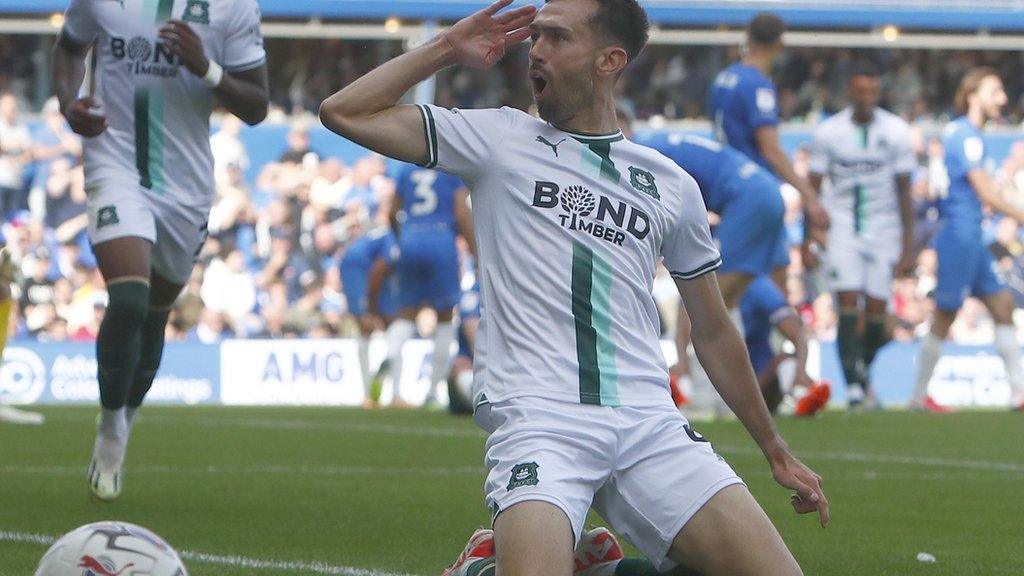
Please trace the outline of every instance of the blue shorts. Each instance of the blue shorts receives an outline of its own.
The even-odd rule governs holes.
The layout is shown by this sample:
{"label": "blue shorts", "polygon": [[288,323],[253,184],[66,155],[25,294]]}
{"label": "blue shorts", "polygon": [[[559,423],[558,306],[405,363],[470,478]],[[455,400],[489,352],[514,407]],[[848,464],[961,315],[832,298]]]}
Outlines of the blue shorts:
{"label": "blue shorts", "polygon": [[425,305],[440,310],[452,310],[460,300],[461,292],[458,259],[454,233],[449,231],[439,231],[427,233],[401,235],[401,256],[397,266],[400,308],[417,308]]}
{"label": "blue shorts", "polygon": [[[340,268],[343,290],[347,300],[350,313],[358,317],[368,313],[368,282],[369,270],[359,266],[348,266],[342,265]],[[391,274],[386,277],[378,298],[378,308],[377,313],[385,317],[394,316],[397,312],[397,283],[395,275]]]}
{"label": "blue shorts", "polygon": [[980,231],[963,231],[947,223],[937,234],[934,245],[938,259],[937,285],[935,291],[935,301],[938,309],[947,312],[954,312],[960,309],[965,299],[970,296],[981,298],[994,294],[1006,289],[1006,285],[998,273],[995,263],[987,247],[981,239]]}
{"label": "blue shorts", "polygon": [[717,236],[723,263],[718,273],[741,273],[756,276],[770,273],[773,268],[779,265],[779,249],[788,265],[784,224],[785,207],[780,191],[780,184],[774,177],[758,172],[747,179],[735,178],[725,185],[736,189],[729,194],[732,198],[720,215],[722,220],[717,229]]}

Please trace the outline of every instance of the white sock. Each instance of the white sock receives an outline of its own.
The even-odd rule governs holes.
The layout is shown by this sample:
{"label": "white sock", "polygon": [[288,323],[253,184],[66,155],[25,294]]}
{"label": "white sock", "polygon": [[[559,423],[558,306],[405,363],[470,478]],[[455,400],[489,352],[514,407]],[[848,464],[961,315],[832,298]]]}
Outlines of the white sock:
{"label": "white sock", "polygon": [[98,433],[108,439],[122,439],[126,437],[128,433],[128,424],[126,416],[126,408],[123,407],[118,409],[114,409],[102,408],[98,428]]}
{"label": "white sock", "polygon": [[1011,389],[1011,394],[1014,398],[1024,392],[1024,385],[1020,360],[1020,348],[1016,336],[1016,331],[1014,325],[997,325],[995,329],[995,345],[1005,364],[1008,379]]}
{"label": "white sock", "polygon": [[779,363],[776,373],[778,378],[780,392],[784,395],[795,393],[794,386],[797,368],[797,364],[795,358],[788,358]]}
{"label": "white sock", "polygon": [[414,336],[416,328],[413,322],[405,319],[399,318],[392,323],[386,334],[388,349],[389,368],[393,387],[393,399],[400,398],[400,388],[403,364],[402,362],[403,356],[402,352],[405,342]]}
{"label": "white sock", "polygon": [[357,338],[358,348],[358,354],[366,397],[369,398],[371,393],[371,373],[369,363],[369,338],[361,335]]}
{"label": "white sock", "polygon": [[127,425],[127,429],[129,433],[130,433],[134,425],[135,420],[140,407],[135,407],[127,406],[125,409],[125,417]]}
{"label": "white sock", "polygon": [[450,322],[444,322],[438,324],[433,337],[434,345],[434,350],[432,356],[432,367],[431,384],[427,395],[428,400],[436,400],[437,391],[437,387],[445,378],[448,368],[451,351],[451,345],[454,339],[454,325]]}
{"label": "white sock", "polygon": [[739,307],[736,307],[729,310],[729,317],[733,324],[737,329],[739,333],[741,338],[745,337],[745,329],[742,317],[742,313]]}
{"label": "white sock", "polygon": [[918,363],[918,373],[913,395],[912,401],[919,402],[923,401],[927,395],[927,389],[935,368],[941,356],[942,350],[942,341],[932,333],[928,333],[921,341]]}

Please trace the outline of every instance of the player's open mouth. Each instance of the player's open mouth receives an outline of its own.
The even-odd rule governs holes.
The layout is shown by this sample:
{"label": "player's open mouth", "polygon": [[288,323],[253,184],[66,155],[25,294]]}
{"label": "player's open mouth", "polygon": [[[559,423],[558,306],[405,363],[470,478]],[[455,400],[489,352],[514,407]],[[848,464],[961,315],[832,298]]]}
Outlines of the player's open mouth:
{"label": "player's open mouth", "polygon": [[534,97],[540,96],[544,91],[548,83],[546,79],[538,72],[530,72],[530,78],[532,83],[533,89],[533,93]]}

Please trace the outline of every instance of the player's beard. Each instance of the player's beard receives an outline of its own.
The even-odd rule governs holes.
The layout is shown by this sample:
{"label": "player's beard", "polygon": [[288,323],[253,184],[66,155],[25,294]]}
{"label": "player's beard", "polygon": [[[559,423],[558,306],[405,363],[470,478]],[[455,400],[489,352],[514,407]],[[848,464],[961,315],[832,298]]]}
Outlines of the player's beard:
{"label": "player's beard", "polygon": [[593,75],[586,70],[581,69],[562,73],[557,82],[550,82],[540,97],[535,99],[539,116],[545,121],[555,125],[561,124],[573,118],[579,111],[592,105],[595,95],[595,83]]}

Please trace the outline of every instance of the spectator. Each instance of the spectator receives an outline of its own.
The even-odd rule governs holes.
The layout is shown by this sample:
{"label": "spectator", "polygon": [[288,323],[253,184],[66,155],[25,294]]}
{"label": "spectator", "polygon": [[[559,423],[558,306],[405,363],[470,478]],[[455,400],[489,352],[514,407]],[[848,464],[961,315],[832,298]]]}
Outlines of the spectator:
{"label": "spectator", "polygon": [[243,126],[243,122],[232,114],[225,114],[222,118],[219,130],[210,137],[210,144],[214,162],[214,176],[218,186],[229,179],[228,169],[233,169],[244,173],[250,168],[250,160],[246,148],[240,137]]}
{"label": "spectator", "polygon": [[27,207],[26,170],[32,160],[32,138],[28,127],[20,120],[19,101],[13,93],[5,93],[0,96],[0,213],[8,215]]}

